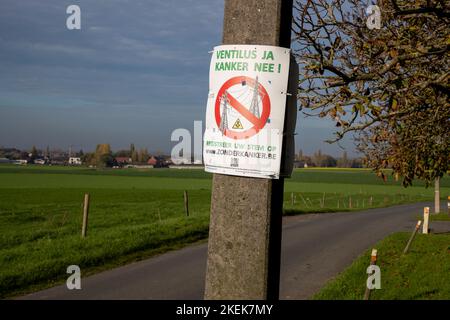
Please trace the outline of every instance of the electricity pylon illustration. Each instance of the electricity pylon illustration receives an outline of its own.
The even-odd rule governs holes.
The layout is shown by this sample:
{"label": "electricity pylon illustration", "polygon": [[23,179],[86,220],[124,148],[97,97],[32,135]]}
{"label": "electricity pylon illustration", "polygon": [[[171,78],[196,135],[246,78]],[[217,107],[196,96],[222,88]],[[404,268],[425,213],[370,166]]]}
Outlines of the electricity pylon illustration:
{"label": "electricity pylon illustration", "polygon": [[260,118],[259,101],[259,86],[258,77],[256,77],[256,81],[255,82],[253,96],[250,108],[249,110],[255,117]]}
{"label": "electricity pylon illustration", "polygon": [[225,104],[223,104],[223,109],[221,117],[220,128],[220,129],[223,135],[226,129],[227,131],[228,129],[228,116],[227,118],[228,110],[228,93],[226,90],[222,97],[221,101]]}

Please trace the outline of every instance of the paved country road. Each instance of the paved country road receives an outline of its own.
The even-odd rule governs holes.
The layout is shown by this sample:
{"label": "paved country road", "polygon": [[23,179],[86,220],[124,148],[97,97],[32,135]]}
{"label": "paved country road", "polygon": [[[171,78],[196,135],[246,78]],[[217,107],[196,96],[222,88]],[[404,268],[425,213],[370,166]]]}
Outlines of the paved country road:
{"label": "paved country road", "polygon": [[[352,261],[382,238],[396,231],[412,231],[416,222],[416,218],[426,205],[432,207],[430,203],[419,203],[386,208],[375,209],[359,212],[301,215],[284,218],[283,229],[280,297],[284,299],[307,299],[315,293],[329,280],[345,269]],[[206,244],[192,246],[94,275],[82,279],[82,290],[69,290],[63,285],[52,288],[21,297],[21,299],[202,299],[203,295],[206,264]]]}

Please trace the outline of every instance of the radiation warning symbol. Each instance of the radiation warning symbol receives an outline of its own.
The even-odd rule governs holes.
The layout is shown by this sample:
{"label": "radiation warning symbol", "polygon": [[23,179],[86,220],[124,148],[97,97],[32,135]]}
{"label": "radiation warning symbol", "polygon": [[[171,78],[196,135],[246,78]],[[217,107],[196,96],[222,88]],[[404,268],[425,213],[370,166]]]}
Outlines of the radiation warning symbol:
{"label": "radiation warning symbol", "polygon": [[269,119],[271,106],[269,96],[263,85],[258,82],[258,76],[254,79],[246,76],[238,76],[227,80],[222,86],[218,92],[215,104],[215,117],[217,126],[224,136],[234,139],[247,139],[255,135],[265,126]]}
{"label": "radiation warning symbol", "polygon": [[241,122],[239,118],[238,118],[234,124],[232,128],[233,129],[244,129],[244,127],[243,127]]}

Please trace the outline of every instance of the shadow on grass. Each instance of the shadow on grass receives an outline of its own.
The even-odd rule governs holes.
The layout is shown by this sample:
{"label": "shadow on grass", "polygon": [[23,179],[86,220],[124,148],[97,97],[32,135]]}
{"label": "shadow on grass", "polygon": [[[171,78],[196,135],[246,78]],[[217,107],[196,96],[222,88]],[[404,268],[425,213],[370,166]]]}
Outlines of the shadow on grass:
{"label": "shadow on grass", "polygon": [[437,232],[433,232],[433,229],[431,229],[431,233],[437,235],[450,235],[450,231],[443,231]]}
{"label": "shadow on grass", "polygon": [[324,213],[346,212],[349,212],[353,210],[345,209],[338,209],[322,208],[318,208],[316,209],[303,210],[297,209],[284,209],[283,214],[285,216],[291,216],[305,214]]}

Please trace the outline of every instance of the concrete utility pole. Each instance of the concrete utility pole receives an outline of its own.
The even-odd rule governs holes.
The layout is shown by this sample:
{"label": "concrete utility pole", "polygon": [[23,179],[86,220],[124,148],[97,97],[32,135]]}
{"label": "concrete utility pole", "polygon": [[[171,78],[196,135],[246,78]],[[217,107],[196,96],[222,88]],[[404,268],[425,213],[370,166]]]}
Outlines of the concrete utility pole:
{"label": "concrete utility pole", "polygon": [[[211,205],[211,216],[205,291],[205,299],[278,299],[279,290],[282,212],[284,185],[284,179],[265,179],[241,177],[214,174],[213,179]],[[223,44],[251,44],[290,47],[293,0],[225,0]],[[289,89],[293,87],[295,96],[298,78],[289,84]],[[282,159],[286,157],[286,145],[284,140]],[[292,98],[288,104],[292,109]]]}

